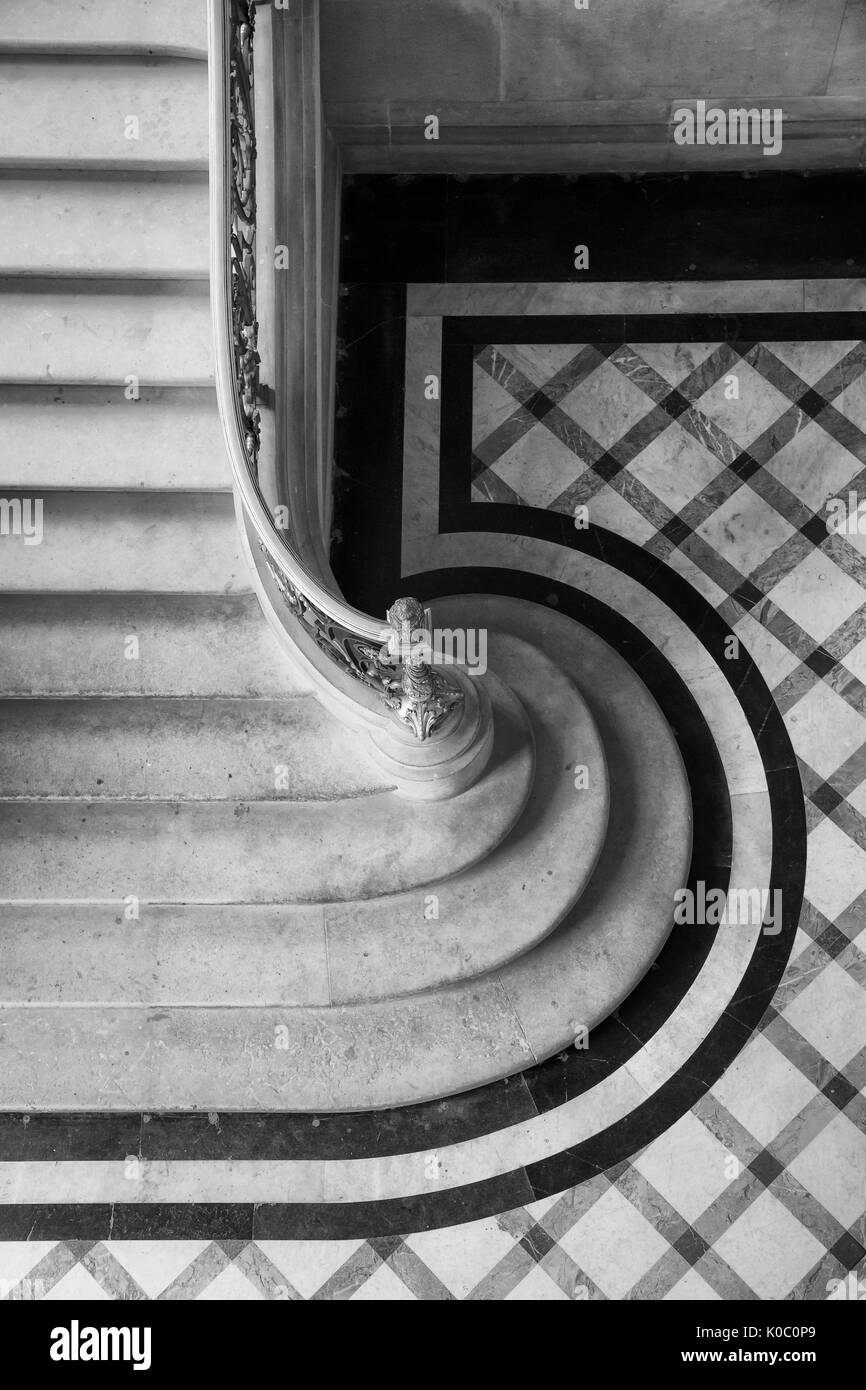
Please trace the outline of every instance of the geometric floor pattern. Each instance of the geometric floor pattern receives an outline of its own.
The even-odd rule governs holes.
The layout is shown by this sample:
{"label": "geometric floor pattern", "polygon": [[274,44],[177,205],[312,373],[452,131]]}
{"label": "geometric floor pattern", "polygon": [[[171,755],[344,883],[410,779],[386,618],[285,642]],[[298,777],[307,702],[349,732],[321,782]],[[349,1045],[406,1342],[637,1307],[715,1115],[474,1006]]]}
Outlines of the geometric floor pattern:
{"label": "geometric floor pattern", "polygon": [[[757,1034],[704,1100],[615,1179],[608,1208],[621,1214],[624,1250],[650,1251],[640,1220],[619,1204],[623,1195],[657,1233],[668,1236],[684,1218],[691,1228],[672,1242],[694,1262],[687,1297],[826,1297],[826,1251],[866,1277],[866,720],[866,533],[829,528],[828,499],[840,497],[847,513],[866,499],[866,344],[843,342],[489,345],[476,353],[473,425],[473,500],[541,506],[589,520],[626,536],[674,568],[709,600],[740,638],[763,674],[789,729],[805,791],[808,834],[806,897],[791,964]],[[651,1293],[638,1253],[634,1284],[617,1257],[610,1268],[623,1276],[614,1297],[664,1297],[663,1282]],[[725,1178],[725,1153],[744,1167],[731,1183]],[[564,1244],[580,1249],[580,1223]]]}
{"label": "geometric floor pattern", "polygon": [[399,1237],[337,1241],[40,1241],[0,1243],[0,1296],[16,1299],[567,1299],[821,1300],[846,1297],[845,1274],[854,1270],[866,1286],[866,537],[828,532],[825,501],[853,490],[866,500],[866,345],[843,342],[489,345],[475,356],[473,500],[514,502],[569,513],[586,505],[591,521],[628,537],[676,569],[718,609],[756,661],[782,712],[799,760],[809,827],[806,899],[791,962],[764,1020],[726,1073],[674,1126],[631,1159],[557,1196],[481,1221]]}

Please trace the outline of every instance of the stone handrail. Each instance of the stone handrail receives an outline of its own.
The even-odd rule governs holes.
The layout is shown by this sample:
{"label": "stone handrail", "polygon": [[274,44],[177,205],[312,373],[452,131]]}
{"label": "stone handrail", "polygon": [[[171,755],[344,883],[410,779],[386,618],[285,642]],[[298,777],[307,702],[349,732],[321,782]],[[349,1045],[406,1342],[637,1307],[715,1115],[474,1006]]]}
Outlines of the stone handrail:
{"label": "stone handrail", "polygon": [[[287,650],[298,659],[327,705],[371,734],[378,760],[389,769],[403,793],[432,799],[455,794],[478,776],[490,752],[489,702],[459,668],[433,669],[450,662],[449,654],[426,650],[417,637],[424,610],[414,599],[399,599],[381,621],[354,609],[322,583],[277,526],[259,482],[260,437],[258,327],[256,293],[256,154],[253,71],[254,3],[250,0],[208,0],[210,121],[211,283],[216,389],[226,447],[231,465],[238,520],[263,608]],[[401,746],[406,735],[430,748],[429,768],[416,754],[408,758],[408,783],[404,782]]]}

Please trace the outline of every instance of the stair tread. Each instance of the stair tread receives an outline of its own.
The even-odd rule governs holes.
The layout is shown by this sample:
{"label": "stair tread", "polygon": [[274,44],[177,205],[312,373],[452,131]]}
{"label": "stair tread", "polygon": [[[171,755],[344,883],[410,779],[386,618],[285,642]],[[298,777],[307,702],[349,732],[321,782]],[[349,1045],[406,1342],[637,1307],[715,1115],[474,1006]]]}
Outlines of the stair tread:
{"label": "stair tread", "polygon": [[70,161],[112,166],[207,167],[208,144],[207,65],[197,60],[145,58],[133,62],[81,56],[77,59],[30,58],[0,53],[0,128],[4,132],[1,163],[54,166]]}
{"label": "stair tread", "polygon": [[[90,492],[50,491],[42,499],[21,498],[21,516],[32,534],[0,534],[0,592],[94,591],[223,592],[250,590],[252,581],[241,549],[231,496],[212,493]],[[27,543],[37,538],[37,502],[41,502],[42,538],[39,543]],[[15,495],[7,491],[4,501],[15,502]]]}
{"label": "stair tread", "polygon": [[8,279],[0,293],[0,382],[17,383],[99,384],[104,383],[134,387],[168,384],[190,385],[210,383],[213,376],[210,309],[207,293],[184,293],[178,286],[142,281],[139,293],[106,291],[96,282],[77,292],[40,283],[38,288],[10,289]]}
{"label": "stair tread", "polygon": [[112,181],[83,176],[79,179],[4,179],[0,201],[0,244],[3,248],[3,274],[91,273],[106,276],[208,276],[208,190],[205,182],[179,181]]}
{"label": "stair tread", "polygon": [[[560,927],[534,948],[494,973],[413,996],[336,1007],[247,1004],[242,981],[234,1008],[212,999],[208,1008],[175,1004],[164,974],[159,973],[154,998],[135,1007],[51,1006],[3,1004],[4,1041],[0,1049],[0,1107],[11,1108],[37,1100],[41,1108],[282,1109],[314,1112],[386,1108],[458,1092],[512,1073],[569,1045],[580,1025],[590,1030],[631,991],[656,957],[671,928],[675,890],[685,882],[691,853],[691,806],[688,785],[675,739],[664,718],[629,666],[600,639],[555,613],[515,604],[563,657],[563,667],[593,708],[609,762],[611,815],[609,835],[589,886]],[[268,973],[267,948],[258,953],[263,977]],[[308,922],[307,942],[318,937],[318,922]],[[19,943],[27,934],[9,927],[8,940]],[[20,980],[28,973],[19,963],[8,976]],[[74,985],[68,999],[82,998],[85,985]],[[513,630],[525,638],[519,612]]]}
{"label": "stair tread", "polygon": [[143,388],[138,400],[127,400],[122,387],[0,386],[0,455],[4,460],[3,487],[30,491],[47,488],[189,490],[230,490],[232,481],[214,392],[208,388]]}
{"label": "stair tread", "polygon": [[333,718],[315,699],[201,699],[122,696],[57,700],[0,700],[0,787],[3,799],[140,800],[271,800],[282,803],[332,801],[379,791],[389,784],[378,770],[357,757],[357,736]]}
{"label": "stair tread", "polygon": [[57,4],[57,0],[5,0],[1,41],[4,48],[20,48],[26,51],[45,49],[51,51],[80,47],[93,51],[163,50],[207,55],[206,13],[204,0],[185,0],[182,5],[173,0],[137,0],[133,8],[111,0],[76,0],[75,4]]}
{"label": "stair tread", "polygon": [[[532,782],[534,759],[530,731],[509,712],[510,723],[502,718],[485,779],[454,799],[431,803],[407,802],[390,791],[375,790],[336,800],[98,800],[0,800],[0,879],[6,899],[38,897],[77,900],[110,898],[131,893],[148,902],[301,902],[344,901],[395,893],[450,877],[486,857],[506,835],[526,801]],[[341,741],[347,742],[352,765],[363,770],[363,746],[340,730],[335,736],[337,757]],[[267,774],[291,749],[268,754]],[[324,715],[320,728],[329,736],[334,717]]]}
{"label": "stair tread", "polygon": [[[254,594],[118,594],[0,595],[0,694],[33,696],[142,695],[167,696],[281,696],[309,691],[309,682],[294,669],[271,631]],[[129,645],[129,637],[137,638],[137,656]]]}

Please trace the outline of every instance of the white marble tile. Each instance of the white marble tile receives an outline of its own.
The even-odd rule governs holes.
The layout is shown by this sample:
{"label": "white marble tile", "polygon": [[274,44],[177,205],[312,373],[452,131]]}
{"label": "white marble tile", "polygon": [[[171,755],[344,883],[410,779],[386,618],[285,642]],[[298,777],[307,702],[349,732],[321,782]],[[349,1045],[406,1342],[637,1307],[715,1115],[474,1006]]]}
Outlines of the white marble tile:
{"label": "white marble tile", "polygon": [[783,1017],[838,1069],[842,1069],[866,1044],[866,995],[860,985],[835,962],[830,962],[805,989],[801,991],[783,1011]]}
{"label": "white marble tile", "polygon": [[417,1301],[414,1295],[403,1282],[387,1265],[383,1263],[351,1296],[351,1301]]}
{"label": "white marble tile", "polygon": [[866,888],[866,855],[847,834],[828,819],[823,819],[808,836],[805,893],[807,899],[831,921],[845,910]]}
{"label": "white marble tile", "polygon": [[583,350],[585,344],[515,344],[497,345],[497,350],[505,355],[536,386],[543,387]]}
{"label": "white marble tile", "polygon": [[662,434],[657,436],[629,463],[627,471],[637,477],[655,496],[659,498],[675,513],[679,512],[718,475],[724,465],[677,422],[672,422]]}
{"label": "white marble tile", "polygon": [[688,1112],[634,1161],[634,1166],[673,1207],[692,1223],[715,1201],[732,1180],[726,1174],[727,1150],[694,1114]]}
{"label": "white marble tile", "polygon": [[665,1296],[665,1301],[720,1301],[720,1296],[694,1269],[690,1269],[669,1291]]}
{"label": "white marble tile", "polygon": [[[738,361],[731,369],[697,399],[696,408],[710,419],[743,449],[764,433],[767,428],[790,408],[791,402],[766,379],[745,361]],[[736,399],[728,399],[728,379],[731,375],[736,378],[739,393]]]}
{"label": "white marble tile", "polygon": [[712,1088],[712,1093],[745,1129],[765,1146],[775,1140],[782,1129],[813,1101],[818,1093],[814,1085],[763,1035],[756,1034]]}
{"label": "white marble tile", "polygon": [[845,387],[833,400],[833,407],[855,423],[861,431],[866,431],[866,375],[861,374],[857,379]]}
{"label": "white marble tile", "polygon": [[283,1241],[257,1240],[256,1244],[280,1273],[285,1277],[289,1285],[305,1298],[311,1298],[361,1247],[363,1242],[356,1240],[335,1240]]}
{"label": "white marble tile", "polygon": [[604,485],[591,499],[587,505],[590,526],[602,527],[641,546],[656,534],[656,528],[643,514],[612,487]]}
{"label": "white marble tile", "polygon": [[816,681],[806,695],[789,708],[783,718],[797,755],[824,778],[830,777],[866,740],[866,720],[845,700],[823,681]]}
{"label": "white marble tile", "polygon": [[292,1168],[292,1201],[324,1201],[323,1165],[317,1161],[287,1164],[281,1160],[213,1160],[203,1163],[192,1160],[99,1162],[82,1160],[57,1162],[37,1161],[0,1162],[0,1203],[56,1204],[73,1201],[86,1203],[275,1202],[286,1201],[287,1166]]}
{"label": "white marble tile", "polygon": [[610,1299],[621,1299],[670,1249],[669,1243],[616,1188],[609,1188],[573,1226],[560,1237],[560,1244],[577,1264]]}
{"label": "white marble tile", "polygon": [[788,1164],[789,1171],[847,1230],[866,1212],[866,1136],[841,1112]]}
{"label": "white marble tile", "polygon": [[104,1241],[107,1249],[129,1274],[149,1298],[155,1298],[172,1283],[208,1248],[209,1242],[184,1240],[170,1241],[160,1240],[124,1241]]}
{"label": "white marble tile", "polygon": [[866,686],[866,637],[863,637],[842,659],[842,664],[859,679]]}
{"label": "white marble tile", "polygon": [[55,1241],[5,1241],[0,1243],[0,1279],[12,1284],[27,1277],[37,1264],[55,1248]]}
{"label": "white marble tile", "polygon": [[768,598],[792,618],[817,641],[823,641],[866,601],[866,590],[821,551],[814,550],[769,591]]}
{"label": "white marble tile", "polygon": [[464,1298],[480,1283],[499,1262],[507,1257],[515,1248],[515,1239],[501,1228],[494,1217],[453,1227],[415,1233],[408,1237],[405,1242],[456,1298]]}
{"label": "white marble tile", "polygon": [[858,459],[834,439],[818,424],[812,420],[796,433],[784,447],[771,457],[766,469],[811,510],[825,521],[828,516],[825,505],[828,499],[842,495],[847,504],[847,497],[844,490],[849,480],[859,472],[862,466]]}
{"label": "white marble tile", "polygon": [[866,309],[866,279],[814,279],[804,281],[804,308],[806,312],[854,311]]}
{"label": "white marble tile", "polygon": [[751,613],[744,613],[732,629],[741,641],[742,646],[755,663],[771,691],[788,675],[800,665],[800,658],[775,637],[773,633],[754,618]]}
{"label": "white marble tile", "polygon": [[745,484],[735,491],[696,528],[696,534],[710,543],[718,553],[742,574],[748,576],[794,534],[794,528],[773,508]]}
{"label": "white marble tile", "polygon": [[[521,408],[519,402],[476,361],[473,365],[473,403],[472,444],[473,450]],[[404,481],[407,472],[417,467],[417,461],[407,457],[404,451]]]}
{"label": "white marble tile", "polygon": [[703,312],[742,313],[753,312],[758,302],[763,312],[802,312],[804,305],[804,284],[803,280],[772,280],[645,282],[577,282],[409,284],[406,307],[408,315],[442,315],[609,314]]}
{"label": "white marble tile", "polygon": [[77,1264],[44,1295],[44,1301],[70,1301],[76,1303],[90,1301],[109,1301],[111,1297],[82,1265]]}
{"label": "white marble tile", "polygon": [[426,399],[425,380],[431,373],[441,377],[441,321],[433,319],[408,319],[406,326],[406,366],[404,412],[404,460],[402,510],[402,533],[404,545],[408,538],[426,534],[438,526],[440,451],[440,399]]}
{"label": "white marble tile", "polygon": [[638,342],[630,344],[631,348],[661,376],[673,386],[677,386],[716,350],[718,343],[699,343],[695,342],[673,343],[652,343]]}
{"label": "white marble tile", "polygon": [[766,342],[765,346],[807,384],[814,385],[856,345],[857,340],[801,341]]}
{"label": "white marble tile", "polygon": [[554,1282],[541,1265],[536,1265],[525,1278],[520,1281],[505,1297],[503,1301],[571,1301],[568,1294]]}
{"label": "white marble tile", "polygon": [[265,1295],[246,1278],[236,1264],[230,1264],[196,1296],[196,1301],[217,1301],[226,1302],[265,1301]]}
{"label": "white marble tile", "polygon": [[719,608],[728,599],[728,594],[680,549],[675,549],[665,558],[665,563],[684,578],[715,608]]}
{"label": "white marble tile", "polygon": [[498,458],[491,470],[520,496],[528,505],[547,509],[572,482],[586,470],[587,463],[564,444],[542,423],[534,426]]}
{"label": "white marble tile", "polygon": [[630,378],[622,373],[609,360],[605,360],[565,396],[560,403],[561,409],[588,432],[597,443],[608,449],[623,437],[639,421],[652,412],[656,404]]}
{"label": "white marble tile", "polygon": [[768,1190],[761,1194],[714,1244],[714,1250],[761,1299],[781,1299],[786,1297],[825,1254],[825,1248]]}

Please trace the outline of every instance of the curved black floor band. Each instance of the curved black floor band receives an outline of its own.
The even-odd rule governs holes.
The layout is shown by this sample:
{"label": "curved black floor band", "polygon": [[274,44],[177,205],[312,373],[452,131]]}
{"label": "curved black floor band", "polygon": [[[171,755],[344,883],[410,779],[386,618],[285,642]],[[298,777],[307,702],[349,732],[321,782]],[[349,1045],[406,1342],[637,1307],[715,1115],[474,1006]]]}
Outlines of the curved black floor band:
{"label": "curved black floor band", "polygon": [[[474,1219],[529,1202],[613,1167],[673,1124],[718,1078],[744,1045],[769,1003],[784,970],[799,915],[805,870],[805,815],[796,764],[787,731],[756,666],[744,655],[721,666],[743,707],[761,753],[770,787],[774,840],[771,886],[783,889],[784,924],[778,937],[760,937],[747,971],[726,1013],[685,1066],[633,1114],[571,1150],[501,1177],[419,1197],[348,1204],[213,1205],[189,1203],[0,1208],[0,1239],[112,1236],[116,1238],[338,1238],[419,1230]],[[349,1158],[437,1148],[511,1125],[558,1105],[601,1079],[601,1050],[619,1066],[660,1027],[690,984],[712,944],[711,928],[673,932],[654,969],[602,1029],[593,1030],[594,1057],[573,1050],[504,1083],[446,1101],[373,1115],[313,1117],[285,1115],[223,1115],[214,1126],[205,1116],[128,1114],[0,1116],[0,1157],[5,1160],[89,1158],[111,1160],[139,1150],[144,1158]],[[627,619],[567,586],[513,571],[477,568],[419,575],[404,583],[425,598],[460,591],[507,593],[545,603],[555,596],[557,608],[596,630],[631,662],[665,711],[680,743],[695,798],[696,837],[690,876],[726,888],[730,857],[730,807],[719,758],[696,704],[668,662]],[[611,537],[602,558],[628,560],[622,567],[667,601],[718,658],[729,630],[706,601],[681,578],[623,538]],[[412,1142],[397,1136],[401,1126],[415,1130]],[[566,544],[582,537],[572,529]]]}

